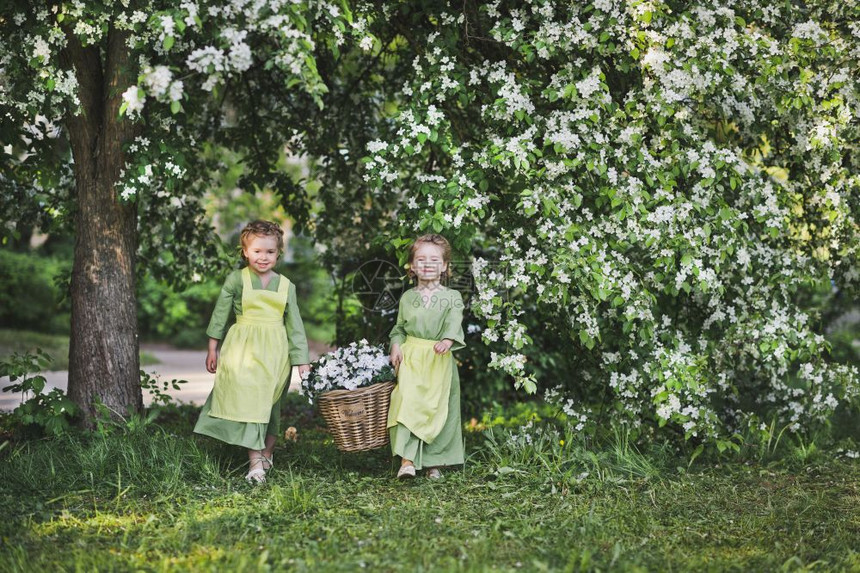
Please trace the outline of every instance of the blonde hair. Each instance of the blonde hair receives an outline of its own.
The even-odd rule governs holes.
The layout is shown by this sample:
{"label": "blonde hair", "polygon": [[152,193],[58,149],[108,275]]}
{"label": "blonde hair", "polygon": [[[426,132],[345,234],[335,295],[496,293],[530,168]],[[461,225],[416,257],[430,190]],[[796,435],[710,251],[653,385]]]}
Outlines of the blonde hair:
{"label": "blonde hair", "polygon": [[277,246],[279,253],[283,253],[284,245],[283,231],[278,224],[270,221],[260,220],[256,220],[247,224],[240,233],[240,249],[242,258],[245,259],[244,251],[250,242],[253,236],[273,237],[277,239]]}
{"label": "blonde hair", "polygon": [[408,273],[411,279],[416,276],[412,269],[415,253],[421,244],[431,244],[441,248],[443,261],[446,265],[446,270],[441,273],[442,280],[447,280],[450,276],[450,265],[452,248],[449,242],[442,235],[436,234],[427,234],[417,237],[410,248],[408,261],[409,267]]}

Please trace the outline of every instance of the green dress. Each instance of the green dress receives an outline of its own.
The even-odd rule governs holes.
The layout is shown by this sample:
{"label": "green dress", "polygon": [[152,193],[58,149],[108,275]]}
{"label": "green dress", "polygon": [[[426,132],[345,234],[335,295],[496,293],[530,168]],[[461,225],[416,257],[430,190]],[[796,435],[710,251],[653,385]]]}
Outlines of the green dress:
{"label": "green dress", "polygon": [[460,464],[465,461],[460,408],[460,388],[458,371],[452,354],[436,355],[432,348],[433,344],[443,339],[453,340],[451,352],[465,347],[463,328],[463,303],[460,292],[444,287],[432,295],[426,307],[420,293],[414,288],[407,291],[400,299],[397,321],[390,335],[391,344],[400,344],[405,358],[398,371],[398,385],[392,393],[392,402],[388,423],[393,455],[412,460],[417,469]]}
{"label": "green dress", "polygon": [[[211,318],[207,335],[223,341],[214,387],[202,409],[194,431],[236,445],[252,449],[263,449],[266,435],[278,435],[280,431],[280,396],[288,384],[292,365],[309,363],[307,342],[296,300],[294,285],[282,275],[275,275],[264,289],[257,274],[246,268],[230,274],[225,281]],[[231,311],[236,315],[236,323],[228,330],[228,321]]]}

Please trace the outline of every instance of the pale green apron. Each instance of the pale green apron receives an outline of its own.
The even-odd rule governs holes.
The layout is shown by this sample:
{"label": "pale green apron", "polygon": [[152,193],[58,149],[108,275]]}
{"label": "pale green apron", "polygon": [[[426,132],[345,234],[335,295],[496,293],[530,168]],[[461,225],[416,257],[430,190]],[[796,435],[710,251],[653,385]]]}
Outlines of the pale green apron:
{"label": "pale green apron", "polygon": [[453,356],[450,351],[440,355],[435,352],[433,347],[438,341],[407,336],[401,347],[403,359],[398,369],[397,384],[391,395],[387,427],[391,428],[400,423],[421,440],[430,445],[442,430],[448,416],[448,405],[451,386],[453,364]]}
{"label": "pale green apron", "polygon": [[273,405],[279,400],[289,378],[290,370],[289,347],[283,318],[288,298],[289,280],[281,275],[277,291],[255,290],[251,284],[250,269],[246,267],[243,271],[242,314],[236,317],[236,324],[231,327],[223,342],[212,395],[209,416],[238,422],[265,423],[269,421]]}

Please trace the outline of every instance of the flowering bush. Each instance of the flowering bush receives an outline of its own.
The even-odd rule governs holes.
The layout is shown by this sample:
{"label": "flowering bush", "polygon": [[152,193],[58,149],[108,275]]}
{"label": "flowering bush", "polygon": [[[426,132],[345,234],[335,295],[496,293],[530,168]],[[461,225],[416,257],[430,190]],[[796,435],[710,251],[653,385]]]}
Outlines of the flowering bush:
{"label": "flowering bush", "polygon": [[[558,378],[538,375],[535,366],[544,350],[532,340],[536,315],[565,337],[569,350],[555,359],[572,363],[577,373],[552,394],[584,430],[606,420],[727,447],[738,433],[757,432],[772,420],[796,433],[827,422],[836,408],[857,405],[858,371],[831,361],[817,316],[798,304],[804,291],[832,284],[850,298],[860,284],[860,181],[857,112],[860,107],[860,27],[844,2],[763,3],[739,0],[696,3],[601,0],[581,3],[531,0],[463,4],[449,10],[424,4],[425,13],[386,8],[385,22],[411,21],[412,29],[381,73],[390,70],[387,99],[376,98],[381,119],[363,144],[364,182],[354,186],[361,227],[384,229],[384,243],[399,250],[418,232],[443,232],[464,255],[479,245],[486,254],[475,261],[471,311],[484,322],[483,340],[503,347],[489,362],[529,392],[556,386]],[[363,242],[337,230],[338,198],[329,202],[316,227],[333,233],[325,239],[337,256],[360,255]],[[333,166],[331,188],[339,181]]]}
{"label": "flowering bush", "polygon": [[357,342],[353,342],[324,355],[312,363],[310,372],[303,376],[301,384],[301,393],[309,398],[311,404],[320,394],[333,390],[354,390],[376,383],[395,379],[394,370],[383,347],[369,344],[365,338]]}

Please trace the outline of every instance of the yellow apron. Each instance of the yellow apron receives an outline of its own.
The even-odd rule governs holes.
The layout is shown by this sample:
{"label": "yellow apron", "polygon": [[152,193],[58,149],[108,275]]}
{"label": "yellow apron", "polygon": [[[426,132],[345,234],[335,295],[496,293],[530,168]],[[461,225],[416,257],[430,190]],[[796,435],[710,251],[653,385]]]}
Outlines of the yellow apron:
{"label": "yellow apron", "polygon": [[210,416],[239,422],[268,423],[273,404],[280,399],[290,373],[289,347],[284,321],[284,314],[288,298],[289,280],[280,275],[278,291],[252,289],[250,269],[246,267],[242,272],[243,287],[242,296],[242,316],[237,316],[236,323],[229,330],[223,342],[213,390]]}
{"label": "yellow apron", "polygon": [[432,443],[442,430],[448,415],[448,402],[453,371],[453,356],[450,351],[439,356],[432,348],[438,341],[408,336],[401,347],[403,358],[398,370],[396,386],[391,395],[387,427],[393,427],[400,423],[411,431],[418,438],[426,443]]}

